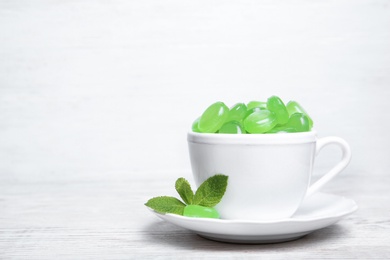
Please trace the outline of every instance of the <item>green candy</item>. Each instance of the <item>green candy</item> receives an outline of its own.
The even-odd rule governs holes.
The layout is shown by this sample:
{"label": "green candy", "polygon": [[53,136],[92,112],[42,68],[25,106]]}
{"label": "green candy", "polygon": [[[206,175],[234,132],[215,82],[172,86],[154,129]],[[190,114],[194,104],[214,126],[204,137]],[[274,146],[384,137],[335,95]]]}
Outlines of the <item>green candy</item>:
{"label": "green candy", "polygon": [[270,130],[274,127],[275,127],[278,122],[275,114],[272,112],[268,110],[262,110],[251,113],[244,121],[244,127],[247,132],[252,134],[257,133],[264,133]]}
{"label": "green candy", "polygon": [[277,126],[273,128],[267,132],[265,133],[267,134],[284,133],[294,133],[297,131],[294,128],[290,127],[281,126]]}
{"label": "green candy", "polygon": [[288,122],[282,127],[287,128],[291,128],[295,130],[295,132],[305,132],[310,131],[310,123],[308,118],[305,114],[301,113],[294,113],[290,118]]}
{"label": "green candy", "polygon": [[247,110],[246,114],[244,118],[244,119],[246,118],[251,114],[257,111],[266,110],[267,110],[266,108],[256,107],[253,108],[248,110]]}
{"label": "green candy", "polygon": [[228,117],[227,122],[232,121],[236,121],[241,122],[243,121],[245,117],[247,112],[247,108],[245,104],[243,103],[237,103],[237,104],[230,108]]}
{"label": "green candy", "polygon": [[232,121],[225,123],[220,129],[218,132],[218,133],[225,134],[245,134],[245,131],[242,125],[237,121]]}
{"label": "green candy", "polygon": [[272,96],[267,99],[267,102],[257,101],[251,101],[246,105],[243,103],[237,103],[229,109],[223,102],[217,102],[209,106],[198,119],[193,122],[192,127],[192,132],[207,133],[234,134],[288,133],[303,132],[310,131],[313,125],[313,121],[302,107],[295,101],[289,101],[286,106],[278,96]]}
{"label": "green candy", "polygon": [[289,101],[286,106],[288,112],[291,117],[294,113],[301,113],[306,115],[309,120],[310,130],[313,126],[313,121],[307,113],[299,103],[295,101]]}
{"label": "green candy", "polygon": [[198,118],[193,122],[192,127],[192,131],[195,132],[201,132],[199,129],[199,123],[200,117]]}
{"label": "green candy", "polygon": [[255,108],[260,108],[267,109],[267,104],[266,102],[258,101],[250,101],[247,105],[247,109],[249,110]]}
{"label": "green candy", "polygon": [[225,122],[227,120],[229,113],[229,108],[222,102],[216,102],[208,107],[204,112],[200,118],[198,125],[199,130],[204,133],[216,133]]}
{"label": "green candy", "polygon": [[271,96],[267,101],[267,107],[271,112],[275,113],[279,126],[280,125],[286,124],[289,119],[289,114],[283,102],[279,97],[275,96]]}
{"label": "green candy", "polygon": [[213,208],[196,205],[186,205],[184,209],[183,216],[201,218],[220,218],[220,216],[218,212]]}

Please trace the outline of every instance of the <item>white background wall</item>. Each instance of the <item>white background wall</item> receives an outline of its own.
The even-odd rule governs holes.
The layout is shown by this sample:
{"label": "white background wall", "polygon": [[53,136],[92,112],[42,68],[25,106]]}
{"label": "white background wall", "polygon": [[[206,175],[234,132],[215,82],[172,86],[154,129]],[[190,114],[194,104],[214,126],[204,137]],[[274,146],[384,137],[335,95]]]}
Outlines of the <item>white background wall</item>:
{"label": "white background wall", "polygon": [[[294,99],[300,102],[313,118],[319,136],[337,135],[346,139],[352,147],[354,158],[344,174],[388,174],[390,149],[389,129],[390,63],[390,0],[287,0],[251,1],[247,0],[201,1],[174,0],[166,1],[42,1],[2,0],[0,4],[0,181],[55,181],[59,179],[125,177],[134,178],[140,175],[157,173],[173,176],[189,174],[190,168],[187,152],[186,134],[193,120],[210,104],[219,100],[230,106],[237,102],[247,102],[254,99],[264,100],[273,95],[278,95],[286,101]],[[338,151],[330,149],[319,157],[317,171],[337,160]]]}

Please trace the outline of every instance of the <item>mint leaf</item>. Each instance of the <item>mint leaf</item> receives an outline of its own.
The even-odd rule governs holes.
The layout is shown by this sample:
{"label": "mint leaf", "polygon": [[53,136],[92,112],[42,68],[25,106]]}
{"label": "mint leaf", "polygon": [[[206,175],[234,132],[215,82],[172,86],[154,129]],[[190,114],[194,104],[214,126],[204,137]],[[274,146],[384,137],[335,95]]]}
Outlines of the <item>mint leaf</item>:
{"label": "mint leaf", "polygon": [[221,200],[226,190],[228,178],[228,176],[218,174],[211,177],[206,180],[200,185],[195,194],[192,205],[198,205],[208,207],[213,207],[218,204]]}
{"label": "mint leaf", "polygon": [[180,196],[186,204],[192,204],[194,194],[188,181],[184,178],[178,178],[175,184],[176,191],[179,193]]}
{"label": "mint leaf", "polygon": [[155,197],[149,200],[145,205],[160,213],[171,213],[181,215],[183,215],[185,204],[176,198],[167,196],[161,196],[159,197]]}

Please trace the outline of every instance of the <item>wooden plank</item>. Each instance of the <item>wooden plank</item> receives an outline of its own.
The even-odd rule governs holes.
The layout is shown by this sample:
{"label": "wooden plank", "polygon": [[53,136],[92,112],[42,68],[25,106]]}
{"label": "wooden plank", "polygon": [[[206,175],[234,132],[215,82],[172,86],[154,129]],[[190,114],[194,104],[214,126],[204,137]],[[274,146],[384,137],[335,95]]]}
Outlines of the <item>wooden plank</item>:
{"label": "wooden plank", "polygon": [[294,258],[319,259],[341,259],[388,258],[390,254],[389,243],[390,222],[389,213],[390,192],[388,188],[390,176],[370,177],[365,175],[353,176],[349,175],[338,178],[327,191],[353,198],[361,206],[358,211],[342,220],[337,224],[312,233],[299,240],[285,243],[265,245],[238,245],[222,243],[207,240],[196,235],[191,232],[164,222],[154,216],[142,204],[156,193],[161,195],[173,188],[171,183],[157,179],[152,184],[142,180],[122,182],[66,183],[0,184],[0,192],[1,213],[0,218],[0,259],[13,259],[87,258],[114,259],[136,258],[231,257],[266,257],[271,259]]}

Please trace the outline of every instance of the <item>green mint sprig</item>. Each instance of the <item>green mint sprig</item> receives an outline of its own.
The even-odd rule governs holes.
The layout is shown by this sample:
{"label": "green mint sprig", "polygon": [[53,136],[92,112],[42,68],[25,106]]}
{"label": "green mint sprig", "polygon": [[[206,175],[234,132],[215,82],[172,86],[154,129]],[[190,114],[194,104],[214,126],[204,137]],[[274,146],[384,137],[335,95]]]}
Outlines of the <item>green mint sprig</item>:
{"label": "green mint sprig", "polygon": [[178,178],[175,184],[175,188],[178,193],[185,203],[189,205],[192,204],[194,196],[194,194],[188,181],[184,178]]}
{"label": "green mint sprig", "polygon": [[181,215],[183,215],[185,207],[189,205],[194,205],[206,207],[213,207],[217,205],[221,200],[226,190],[228,181],[228,176],[218,174],[211,177],[204,181],[194,193],[189,183],[185,178],[178,178],[175,184],[175,188],[181,198],[184,202],[174,197],[167,196],[163,196],[155,197],[149,200],[144,204],[148,207],[160,213],[171,213]]}

